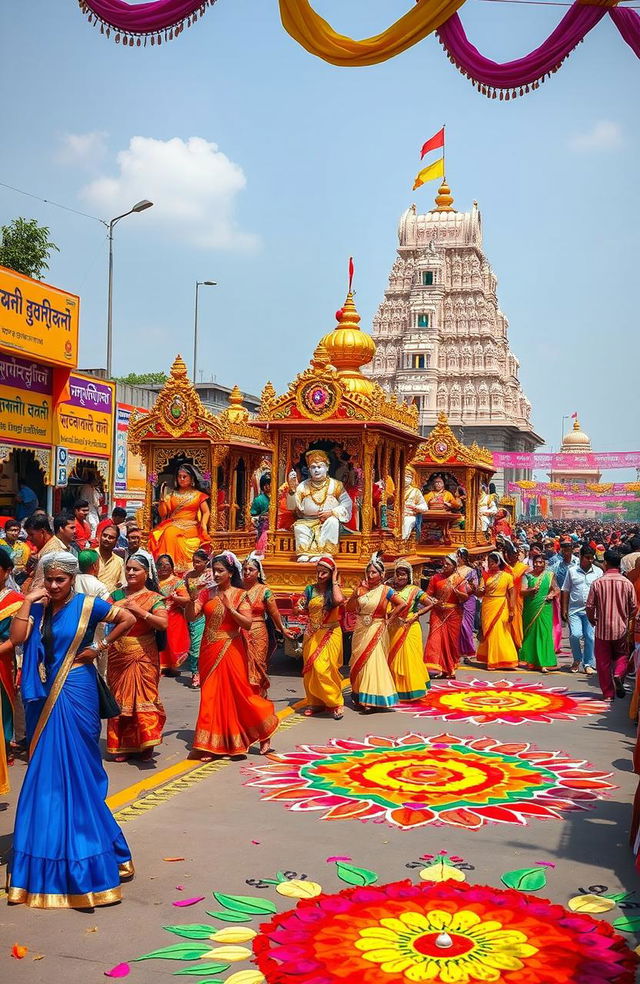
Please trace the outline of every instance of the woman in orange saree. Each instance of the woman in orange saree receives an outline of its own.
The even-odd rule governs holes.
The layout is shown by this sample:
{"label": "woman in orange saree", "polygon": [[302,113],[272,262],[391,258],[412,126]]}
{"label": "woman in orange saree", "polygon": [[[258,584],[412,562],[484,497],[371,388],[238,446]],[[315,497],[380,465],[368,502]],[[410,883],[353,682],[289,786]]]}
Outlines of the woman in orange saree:
{"label": "woman in orange saree", "polygon": [[514,596],[513,577],[504,570],[504,560],[498,552],[491,552],[488,557],[488,567],[478,588],[478,592],[482,599],[481,612],[481,633],[482,637],[477,650],[477,659],[490,670],[515,669],[518,664],[518,657],[510,628],[514,613]]}
{"label": "woman in orange saree", "polygon": [[240,566],[234,555],[228,551],[213,560],[212,570],[215,587],[203,590],[187,609],[188,618],[193,619],[204,613],[205,628],[200,651],[200,673],[201,681],[200,704],[191,756],[207,762],[215,756],[231,756],[244,755],[252,744],[259,742],[261,755],[272,751],[269,739],[279,726],[273,704],[253,691],[248,676],[245,632],[250,630],[252,618],[251,605],[242,586]]}
{"label": "woman in orange saree", "polygon": [[157,507],[162,520],[152,531],[149,537],[149,549],[155,558],[162,554],[170,554],[178,571],[182,573],[190,568],[194,551],[211,542],[207,528],[210,514],[208,495],[200,490],[197,474],[192,465],[182,464],[177,472],[175,489],[164,496]]}
{"label": "woman in orange saree", "polygon": [[457,569],[457,557],[452,554],[445,557],[441,572],[433,575],[430,580],[426,593],[434,601],[430,613],[429,633],[425,647],[424,658],[430,676],[454,680],[460,655],[460,643],[464,604],[470,593],[470,586],[463,573]]}
{"label": "woman in orange saree", "polygon": [[529,569],[528,564],[519,559],[518,552],[512,542],[507,539],[503,548],[503,555],[505,559],[505,571],[512,576],[514,584],[514,603],[513,618],[511,622],[511,632],[516,649],[521,650],[524,635],[523,628],[523,615],[524,597],[521,589],[526,586],[525,576]]}
{"label": "woman in orange saree", "polygon": [[135,626],[125,635],[108,645],[107,682],[121,710],[120,716],[107,720],[107,752],[115,757],[115,761],[124,762],[132,753],[142,753],[142,760],[151,760],[154,746],[161,744],[166,715],[159,696],[160,663],[155,631],[166,631],[168,621],[164,598],[152,588],[157,587],[149,578],[149,562],[144,555],[134,554],[127,560],[126,571],[127,587],[113,592],[111,599],[115,608],[124,608],[136,617]]}
{"label": "woman in orange saree", "polygon": [[242,570],[243,583],[252,611],[252,622],[246,638],[247,642],[248,668],[249,681],[255,693],[263,697],[267,696],[270,683],[268,675],[268,662],[277,647],[275,631],[290,638],[294,638],[294,633],[284,628],[276,603],[274,595],[265,583],[264,571],[260,559],[254,554],[250,554],[244,562]]}
{"label": "woman in orange saree", "polygon": [[184,614],[190,597],[184,581],[175,574],[173,560],[167,553],[158,557],[156,561],[159,590],[166,602],[168,621],[166,635],[166,645],[160,652],[160,671],[167,676],[179,676],[179,668],[186,660],[190,645],[189,627]]}

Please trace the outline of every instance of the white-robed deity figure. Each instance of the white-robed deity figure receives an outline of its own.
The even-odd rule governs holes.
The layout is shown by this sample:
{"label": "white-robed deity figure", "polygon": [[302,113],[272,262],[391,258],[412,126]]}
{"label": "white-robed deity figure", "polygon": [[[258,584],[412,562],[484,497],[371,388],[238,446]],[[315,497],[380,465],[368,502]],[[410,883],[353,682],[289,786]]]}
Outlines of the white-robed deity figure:
{"label": "white-robed deity figure", "polygon": [[402,537],[404,540],[408,539],[416,528],[417,516],[428,512],[428,506],[421,490],[418,485],[418,478],[417,473],[413,468],[409,467],[405,470],[404,503]]}
{"label": "white-robed deity figure", "polygon": [[339,539],[340,523],[348,523],[351,518],[353,506],[352,500],[341,482],[329,476],[329,457],[322,449],[312,449],[306,453],[305,458],[310,477],[299,484],[296,472],[291,470],[288,477],[287,507],[297,515],[293,527],[299,563],[314,560],[322,554],[337,553]]}
{"label": "white-robed deity figure", "polygon": [[483,483],[479,503],[478,510],[482,532],[487,534],[493,522],[498,509],[497,501],[497,497],[494,491],[490,491],[490,489]]}

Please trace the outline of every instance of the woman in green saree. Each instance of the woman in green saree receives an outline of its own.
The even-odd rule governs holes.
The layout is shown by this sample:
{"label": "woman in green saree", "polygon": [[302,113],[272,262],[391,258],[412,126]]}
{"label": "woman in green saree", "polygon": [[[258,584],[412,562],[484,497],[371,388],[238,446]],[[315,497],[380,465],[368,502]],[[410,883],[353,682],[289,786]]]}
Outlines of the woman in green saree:
{"label": "woman in green saree", "polygon": [[557,664],[553,636],[553,601],[560,592],[552,571],[546,570],[546,561],[540,554],[533,557],[533,573],[526,576],[526,582],[520,591],[524,598],[523,615],[523,641],[520,653],[520,665],[529,669],[538,669],[543,673],[547,673],[549,668],[556,668]]}

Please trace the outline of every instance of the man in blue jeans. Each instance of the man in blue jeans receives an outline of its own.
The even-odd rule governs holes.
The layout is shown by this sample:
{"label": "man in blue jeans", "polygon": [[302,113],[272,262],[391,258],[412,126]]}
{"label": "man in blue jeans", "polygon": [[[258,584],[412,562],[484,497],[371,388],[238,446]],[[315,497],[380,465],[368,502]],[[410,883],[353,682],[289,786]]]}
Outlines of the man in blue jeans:
{"label": "man in blue jeans", "polygon": [[591,586],[603,573],[601,569],[593,565],[595,553],[591,547],[583,546],[580,551],[579,564],[568,566],[562,586],[561,599],[561,612],[563,623],[568,621],[570,636],[570,643],[573,659],[571,672],[578,672],[581,664],[587,674],[595,674],[594,637],[594,628],[587,618],[585,607]]}

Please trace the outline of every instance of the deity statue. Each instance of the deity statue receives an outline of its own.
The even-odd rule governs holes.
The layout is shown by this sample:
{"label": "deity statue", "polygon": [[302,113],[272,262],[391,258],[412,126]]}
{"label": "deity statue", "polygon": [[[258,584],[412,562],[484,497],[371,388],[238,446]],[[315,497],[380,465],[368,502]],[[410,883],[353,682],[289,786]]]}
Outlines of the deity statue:
{"label": "deity statue", "polygon": [[293,527],[299,562],[306,562],[326,553],[336,553],[338,549],[340,523],[347,524],[352,517],[353,501],[341,482],[328,475],[330,461],[328,455],[321,449],[312,449],[306,453],[305,458],[310,478],[298,484],[297,473],[293,469],[288,476],[287,508],[297,515]]}
{"label": "deity statue", "polygon": [[418,477],[416,472],[413,468],[408,467],[405,472],[404,501],[402,536],[404,540],[408,539],[416,528],[417,518],[428,511],[428,505],[418,485]]}
{"label": "deity statue", "polygon": [[177,571],[184,572],[190,568],[193,554],[196,549],[209,545],[210,539],[207,528],[210,514],[207,494],[201,491],[196,471],[191,464],[181,464],[177,472],[175,489],[162,495],[158,508],[161,521],[152,531],[149,538],[149,549],[155,557],[166,553],[172,557]]}
{"label": "deity statue", "polygon": [[432,490],[426,493],[425,500],[429,510],[448,511],[458,511],[461,507],[461,502],[450,492],[446,490],[444,480],[441,475],[436,475],[432,480]]}
{"label": "deity statue", "polygon": [[481,493],[479,500],[478,510],[482,532],[488,536],[495,517],[498,510],[498,502],[494,484],[490,482],[490,485],[482,484]]}

